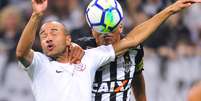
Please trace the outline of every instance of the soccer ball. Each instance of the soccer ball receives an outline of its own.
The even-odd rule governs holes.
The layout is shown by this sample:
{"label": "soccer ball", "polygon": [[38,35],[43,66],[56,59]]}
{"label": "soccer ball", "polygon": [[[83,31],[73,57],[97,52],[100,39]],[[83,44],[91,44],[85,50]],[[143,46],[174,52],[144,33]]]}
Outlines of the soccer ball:
{"label": "soccer ball", "polygon": [[122,20],[123,18],[123,12],[121,7],[117,0],[92,0],[90,4],[88,6],[85,13],[87,22],[91,28],[97,32],[104,34],[109,33],[115,30]]}

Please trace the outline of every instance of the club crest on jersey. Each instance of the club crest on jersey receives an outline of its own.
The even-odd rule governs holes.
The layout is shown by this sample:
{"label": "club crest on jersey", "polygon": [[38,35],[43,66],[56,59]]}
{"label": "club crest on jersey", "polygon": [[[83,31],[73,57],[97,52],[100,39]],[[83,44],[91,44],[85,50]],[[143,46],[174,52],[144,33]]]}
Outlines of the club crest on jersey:
{"label": "club crest on jersey", "polygon": [[75,64],[74,66],[74,70],[77,71],[84,71],[86,69],[86,65],[84,64]]}

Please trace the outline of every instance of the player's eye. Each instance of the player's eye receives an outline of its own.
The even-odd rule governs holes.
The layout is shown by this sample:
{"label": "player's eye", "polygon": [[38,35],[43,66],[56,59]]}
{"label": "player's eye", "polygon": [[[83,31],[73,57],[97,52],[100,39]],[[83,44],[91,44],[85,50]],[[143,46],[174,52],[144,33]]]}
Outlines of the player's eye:
{"label": "player's eye", "polygon": [[47,36],[47,34],[46,33],[42,33],[41,35],[40,33],[41,38],[46,38]]}
{"label": "player's eye", "polygon": [[51,29],[51,34],[55,36],[56,34],[57,36],[58,29]]}

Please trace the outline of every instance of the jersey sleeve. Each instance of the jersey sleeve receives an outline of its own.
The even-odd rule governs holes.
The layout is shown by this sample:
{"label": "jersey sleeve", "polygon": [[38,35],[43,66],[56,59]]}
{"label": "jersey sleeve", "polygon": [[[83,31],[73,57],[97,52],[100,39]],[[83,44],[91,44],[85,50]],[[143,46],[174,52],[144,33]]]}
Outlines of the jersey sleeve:
{"label": "jersey sleeve", "polygon": [[114,61],[115,57],[115,53],[114,49],[112,45],[108,45],[108,46],[103,45],[96,48],[90,49],[89,49],[85,51],[85,54],[90,54],[90,58],[89,56],[88,61],[93,65],[91,66],[93,71],[95,71],[100,67],[112,61]]}
{"label": "jersey sleeve", "polygon": [[34,76],[39,72],[40,72],[43,66],[42,67],[42,62],[46,60],[47,59],[46,56],[39,52],[34,52],[34,54],[32,62],[28,67],[25,67],[19,60],[18,62],[20,67],[26,71],[30,77],[32,80]]}

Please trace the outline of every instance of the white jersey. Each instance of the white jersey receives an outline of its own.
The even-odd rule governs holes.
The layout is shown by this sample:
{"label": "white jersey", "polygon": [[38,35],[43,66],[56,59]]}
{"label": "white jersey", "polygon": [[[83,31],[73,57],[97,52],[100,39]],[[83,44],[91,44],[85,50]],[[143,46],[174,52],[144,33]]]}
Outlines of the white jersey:
{"label": "white jersey", "polygon": [[92,49],[86,50],[84,55],[81,61],[81,64],[68,64],[60,63],[56,61],[50,61],[49,57],[48,57],[43,54],[38,52],[34,52],[34,55],[33,60],[30,66],[24,69],[28,72],[28,73],[30,77],[32,80],[32,88],[36,101],[91,101],[91,96],[92,84],[97,68],[105,64],[114,60],[115,56],[115,54],[112,45],[108,45],[110,46],[102,46]]}

